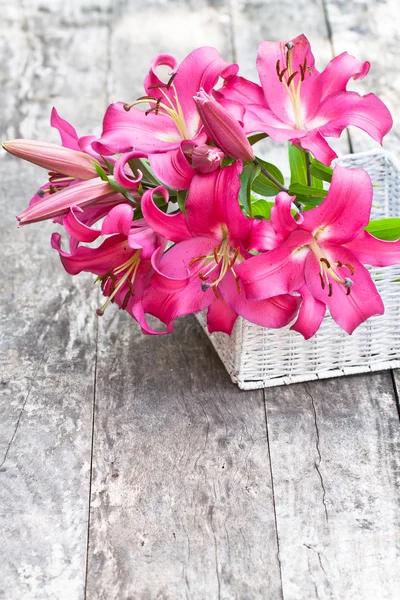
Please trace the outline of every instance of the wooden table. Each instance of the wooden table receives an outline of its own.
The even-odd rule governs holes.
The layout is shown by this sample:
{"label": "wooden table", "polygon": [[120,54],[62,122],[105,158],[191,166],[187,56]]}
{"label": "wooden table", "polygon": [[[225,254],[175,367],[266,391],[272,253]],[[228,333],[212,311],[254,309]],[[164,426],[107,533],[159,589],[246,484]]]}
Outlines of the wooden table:
{"label": "wooden table", "polygon": [[[0,498],[0,598],[4,600],[167,599],[395,599],[400,597],[399,417],[397,404],[400,374],[386,372],[243,393],[231,383],[215,353],[193,317],[180,320],[174,335],[160,339],[143,337],[128,316],[112,308],[99,320],[94,312],[100,301],[91,276],[69,277],[48,245],[52,224],[42,224],[17,231],[15,217],[44,179],[43,171],[1,154],[1,279],[3,290],[1,309]],[[385,145],[399,155],[400,113],[400,38],[397,0],[296,0],[150,0],[143,2],[132,0],[1,0],[0,138],[23,137],[58,141],[47,121],[53,104],[81,133],[100,132],[102,114],[109,101],[131,101],[142,93],[142,81],[152,57],[165,50],[181,58],[197,45],[214,44],[226,58],[239,60],[242,74],[256,78],[255,61],[258,40],[287,39],[303,31],[310,38],[320,68],[333,56],[345,50],[373,63],[369,77],[356,85],[359,92],[376,91],[392,110],[396,124]],[[334,145],[342,153],[370,148],[374,142],[356,130]],[[281,163],[285,157],[265,143],[264,150]]]}

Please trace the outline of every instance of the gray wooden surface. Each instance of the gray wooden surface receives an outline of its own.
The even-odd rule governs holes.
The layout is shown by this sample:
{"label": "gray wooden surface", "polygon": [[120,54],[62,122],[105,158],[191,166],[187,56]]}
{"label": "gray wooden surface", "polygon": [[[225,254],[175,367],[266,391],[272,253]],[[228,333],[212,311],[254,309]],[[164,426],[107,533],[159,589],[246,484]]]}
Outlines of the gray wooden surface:
{"label": "gray wooden surface", "polygon": [[[41,171],[0,153],[1,279],[4,293],[0,309],[1,336],[0,465],[0,596],[1,600],[160,599],[315,599],[395,600],[400,596],[399,415],[396,403],[400,374],[387,372],[243,393],[230,382],[218,358],[193,318],[182,319],[173,335],[162,339],[144,338],[125,314],[112,309],[101,321],[94,315],[98,300],[90,275],[72,278],[64,273],[49,246],[50,224],[16,230],[15,217],[43,179]],[[52,104],[83,133],[98,132],[106,103],[137,98],[151,57],[164,50],[181,58],[195,46],[214,44],[225,57],[238,59],[243,75],[255,77],[256,42],[263,39],[286,39],[302,31],[309,36],[321,67],[333,54],[347,50],[372,62],[371,74],[357,88],[378,92],[392,110],[396,124],[385,145],[399,155],[400,115],[399,24],[397,0],[346,1],[342,0],[188,0],[18,0],[0,0],[0,138],[26,137],[58,141],[47,122]],[[371,141],[356,129],[335,143],[339,152],[370,148]],[[273,158],[284,163],[284,153],[273,151]]]}

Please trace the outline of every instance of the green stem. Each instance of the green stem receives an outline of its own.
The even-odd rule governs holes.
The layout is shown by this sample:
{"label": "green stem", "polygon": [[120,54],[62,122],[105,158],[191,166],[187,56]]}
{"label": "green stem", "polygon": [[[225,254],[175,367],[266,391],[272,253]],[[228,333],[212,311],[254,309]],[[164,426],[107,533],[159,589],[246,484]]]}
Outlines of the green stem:
{"label": "green stem", "polygon": [[280,181],[275,178],[255,157],[254,164],[255,164],[259,166],[262,173],[273,183],[282,191],[289,193],[289,189],[280,183]]}
{"label": "green stem", "polygon": [[307,152],[305,152],[306,165],[307,173],[307,185],[310,187],[312,187],[312,182],[311,165],[311,161],[310,154],[307,150]]}

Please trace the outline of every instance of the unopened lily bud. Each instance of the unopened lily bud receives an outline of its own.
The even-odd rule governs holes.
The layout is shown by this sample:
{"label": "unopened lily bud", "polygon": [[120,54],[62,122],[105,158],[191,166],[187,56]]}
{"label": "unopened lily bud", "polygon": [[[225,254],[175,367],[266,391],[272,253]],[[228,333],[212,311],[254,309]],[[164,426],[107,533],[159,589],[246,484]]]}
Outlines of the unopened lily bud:
{"label": "unopened lily bud", "polygon": [[87,180],[97,176],[95,165],[96,161],[92,157],[85,153],[54,144],[32,140],[18,139],[1,144],[7,152],[44,168],[49,171],[62,174],[76,179]]}
{"label": "unopened lily bud", "polygon": [[99,178],[88,181],[84,181],[71,185],[64,189],[46,197],[41,201],[34,204],[17,216],[20,226],[35,222],[51,219],[66,214],[72,206],[83,207],[95,204],[99,205],[103,202],[111,202],[115,196],[116,203],[123,201],[123,196],[114,192],[110,184]]}
{"label": "unopened lily bud", "polygon": [[210,139],[229,156],[239,159],[245,162],[253,161],[255,157],[252,147],[248,141],[247,137],[243,128],[238,121],[211,96],[202,89],[194,96],[194,100],[205,129]]}
{"label": "unopened lily bud", "polygon": [[192,167],[198,172],[204,174],[212,172],[219,168],[224,157],[224,152],[218,148],[204,144],[194,147],[191,157],[192,159]]}

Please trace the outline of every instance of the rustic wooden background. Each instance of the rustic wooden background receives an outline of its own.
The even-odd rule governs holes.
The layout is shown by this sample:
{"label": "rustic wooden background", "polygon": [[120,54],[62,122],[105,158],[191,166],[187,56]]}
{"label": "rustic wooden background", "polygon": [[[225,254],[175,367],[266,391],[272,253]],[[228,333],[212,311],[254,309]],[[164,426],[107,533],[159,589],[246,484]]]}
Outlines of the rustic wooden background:
{"label": "rustic wooden background", "polygon": [[[41,170],[0,153],[1,216],[1,309],[0,496],[0,596],[1,600],[156,599],[321,599],[394,600],[400,597],[399,417],[397,404],[400,373],[385,372],[252,392],[240,392],[230,381],[214,351],[193,317],[181,320],[174,335],[161,339],[143,338],[134,323],[113,307],[101,321],[94,315],[99,299],[91,275],[72,278],[64,273],[49,243],[51,223],[16,230],[15,216],[44,179]],[[215,45],[226,58],[239,60],[242,74],[256,78],[255,59],[258,40],[288,39],[303,31],[310,37],[320,68],[335,54],[346,50],[373,63],[369,77],[356,85],[358,90],[377,92],[392,110],[396,124],[385,146],[400,155],[400,19],[396,0],[17,0],[0,0],[0,128],[2,140],[21,137],[58,141],[48,125],[52,105],[82,133],[99,132],[103,113],[109,101],[131,101],[142,93],[142,81],[153,55],[167,51],[182,59],[194,46]],[[374,144],[356,129],[335,144],[341,152],[364,150]],[[284,155],[267,144],[264,149],[281,162]]]}

